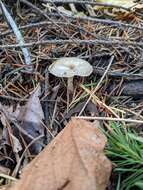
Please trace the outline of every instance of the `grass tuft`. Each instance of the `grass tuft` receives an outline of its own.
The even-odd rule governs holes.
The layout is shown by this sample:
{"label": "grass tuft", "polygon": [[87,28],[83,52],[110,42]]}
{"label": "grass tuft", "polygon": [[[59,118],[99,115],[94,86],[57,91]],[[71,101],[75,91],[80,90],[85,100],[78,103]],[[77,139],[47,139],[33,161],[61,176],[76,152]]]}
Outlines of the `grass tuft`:
{"label": "grass tuft", "polygon": [[116,122],[110,122],[110,127],[112,128],[112,132],[107,131],[105,132],[108,139],[108,145],[106,149],[106,153],[115,166],[113,170],[118,176],[118,178],[116,184],[116,190],[120,190],[143,189],[143,141],[143,137],[139,136],[135,131],[135,130],[129,128],[125,128],[123,125],[115,123]]}

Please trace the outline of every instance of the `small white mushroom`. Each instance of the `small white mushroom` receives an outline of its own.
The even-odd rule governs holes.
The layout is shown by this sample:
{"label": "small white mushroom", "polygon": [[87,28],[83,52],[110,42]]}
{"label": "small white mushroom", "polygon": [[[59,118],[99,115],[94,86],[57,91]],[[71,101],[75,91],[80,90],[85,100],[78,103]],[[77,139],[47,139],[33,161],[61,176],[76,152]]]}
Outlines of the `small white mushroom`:
{"label": "small white mushroom", "polygon": [[86,61],[82,59],[74,57],[62,57],[64,58],[60,58],[54,62],[49,67],[49,72],[54,75],[58,77],[63,77],[68,78],[68,90],[71,92],[73,92],[73,77],[76,76],[81,76],[83,77],[88,76],[92,73],[93,69],[93,67]]}

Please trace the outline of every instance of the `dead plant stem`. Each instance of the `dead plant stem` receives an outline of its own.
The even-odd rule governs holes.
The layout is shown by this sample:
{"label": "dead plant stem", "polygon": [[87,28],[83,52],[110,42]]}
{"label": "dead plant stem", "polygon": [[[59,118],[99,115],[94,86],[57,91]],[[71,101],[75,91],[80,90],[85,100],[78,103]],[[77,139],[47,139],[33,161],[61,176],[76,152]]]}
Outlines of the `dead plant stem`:
{"label": "dead plant stem", "polygon": [[128,119],[123,118],[119,118],[105,117],[97,117],[83,116],[76,116],[78,117],[74,117],[79,119],[94,120],[109,121],[116,121],[125,122],[132,123],[143,124],[143,120]]}
{"label": "dead plant stem", "polygon": [[83,107],[80,112],[79,115],[80,116],[83,112],[85,108],[91,99],[92,97],[96,92],[99,88],[103,81],[106,75],[109,70],[114,59],[114,56],[112,55],[109,63],[108,66],[105,71],[98,83],[94,90],[93,91],[90,95],[88,99]]}

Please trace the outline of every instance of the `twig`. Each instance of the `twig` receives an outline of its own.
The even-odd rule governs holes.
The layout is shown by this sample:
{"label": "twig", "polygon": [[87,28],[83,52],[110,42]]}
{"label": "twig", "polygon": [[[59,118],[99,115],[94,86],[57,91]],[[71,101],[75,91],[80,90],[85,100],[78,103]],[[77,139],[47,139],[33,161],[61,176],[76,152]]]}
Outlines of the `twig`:
{"label": "twig", "polygon": [[[71,15],[63,14],[64,16],[72,19],[76,19],[85,21],[89,21],[103,24],[107,24],[115,26],[122,27],[120,26],[127,27],[136,28],[140,30],[143,30],[143,27],[137,26],[130,24],[123,23],[119,21],[115,21],[107,19],[94,18],[86,16],[77,16],[79,17]],[[59,16],[59,14],[54,14],[56,13],[50,15],[54,16]]]}
{"label": "twig", "polygon": [[[21,29],[25,30],[24,29],[30,28],[39,27],[43,26],[48,25],[48,26],[54,24],[50,21],[40,21],[42,22],[32,23],[22,26],[18,27],[19,31]],[[8,30],[8,31],[1,33],[0,36],[1,37],[11,34],[13,31],[12,30]],[[55,21],[56,23],[61,25],[63,25],[61,24],[66,25],[66,23],[58,21]]]}
{"label": "twig", "polygon": [[[128,27],[133,28],[140,30],[143,30],[143,27],[135,26],[137,25],[126,24],[119,21],[114,21],[110,20],[100,19],[96,18],[98,19],[95,19],[95,22],[105,24],[114,25],[118,27],[125,27],[130,28]],[[41,21],[43,22],[32,23],[22,26],[21,26],[17,29],[21,30],[22,28],[23,30],[29,28],[39,27],[43,26],[48,25],[48,26],[53,24],[53,22],[49,21]],[[12,33],[13,33],[13,30],[9,30],[0,34],[0,37],[3,37]],[[55,21],[56,24],[62,25],[66,25],[68,24],[63,21]],[[87,34],[87,32],[91,34],[93,34],[88,31],[85,31],[85,28],[84,30]],[[78,26],[77,26],[78,28],[83,30],[83,28]],[[71,23],[70,21],[71,26],[75,26]]]}
{"label": "twig", "polygon": [[[137,26],[130,24],[126,24],[119,21],[115,21],[107,19],[106,20],[104,19],[94,18],[85,16],[81,17],[83,16],[78,17],[76,16],[65,15],[63,16],[69,17],[74,19],[78,19],[76,18],[83,20],[91,21],[99,23],[114,25],[119,27],[123,26],[124,27],[128,27],[135,28],[139,30],[143,30],[143,27],[141,26]],[[53,23],[56,25],[58,24],[45,13],[40,9],[39,8],[35,6],[31,3],[26,0],[19,0],[35,10],[36,11],[48,19]],[[118,7],[119,6],[111,5],[114,7]],[[87,4],[89,2],[90,5],[90,1],[88,1],[87,0]],[[55,12],[53,16],[56,16]],[[50,2],[53,3],[53,0]],[[77,1],[76,1],[74,2],[79,2]],[[95,3],[94,1],[93,3]]]}
{"label": "twig", "polygon": [[11,176],[1,173],[0,176],[1,177],[9,180],[16,181],[17,181],[17,179]]}
{"label": "twig", "polygon": [[25,4],[33,9],[37,12],[44,16],[45,18],[49,19],[49,16],[45,13],[43,12],[45,11],[43,11],[34,5],[30,2],[26,0],[21,0],[19,1]]}
{"label": "twig", "polygon": [[28,99],[22,98],[18,98],[10,96],[4,95],[0,95],[0,99],[1,98],[9,100],[21,102],[25,102],[29,100]]}
{"label": "twig", "polygon": [[97,85],[93,91],[90,95],[88,99],[81,110],[79,114],[79,116],[82,114],[85,108],[91,99],[92,97],[99,88],[102,82],[106,75],[109,70],[114,58],[114,56],[112,56],[108,65],[108,66],[105,71]]}
{"label": "twig", "polygon": [[20,165],[26,153],[32,144],[36,143],[35,142],[40,140],[43,136],[44,135],[41,135],[39,136],[34,139],[27,145],[20,158],[12,174],[12,176],[17,176],[18,173],[20,168]]}
{"label": "twig", "polygon": [[15,35],[20,48],[22,49],[20,50],[22,50],[25,61],[25,64],[29,65],[30,63],[31,65],[31,59],[30,54],[27,48],[25,47],[21,47],[24,45],[24,41],[23,37],[20,32],[14,20],[8,11],[5,6],[2,2],[3,1],[0,1],[0,5],[3,12],[6,18],[7,22],[11,27]]}
{"label": "twig", "polygon": [[86,45],[86,44],[89,45],[101,44],[108,45],[117,45],[115,44],[122,45],[126,45],[139,46],[143,46],[143,42],[128,41],[118,40],[97,40],[99,39],[93,40],[86,40],[74,39],[70,39],[62,40],[64,39],[61,39],[57,40],[51,40],[39,41],[26,43],[22,45],[16,44],[0,45],[0,48],[9,48],[26,47],[30,47],[39,45],[56,44],[71,44]]}
{"label": "twig", "polygon": [[97,117],[83,116],[78,116],[76,117],[77,116],[73,117],[79,119],[94,120],[99,120],[112,121],[116,121],[125,122],[134,123],[143,124],[143,120],[137,120],[131,119],[119,118],[105,117]]}
{"label": "twig", "polygon": [[[14,101],[20,102],[24,102],[28,101],[28,98],[18,98],[10,96],[4,95],[0,95],[0,99],[1,98]],[[41,98],[43,99],[39,101],[42,102],[55,102],[55,100],[50,100],[48,99],[47,101],[46,96],[45,98]]]}
{"label": "twig", "polygon": [[107,3],[102,3],[90,1],[76,0],[42,0],[43,2],[48,3],[60,3],[67,4],[71,3],[76,4],[87,4],[96,6],[109,7],[121,9],[128,11],[130,11],[130,9],[123,6],[120,6]]}
{"label": "twig", "polygon": [[50,125],[50,121],[49,123],[50,118],[49,107],[48,99],[48,95],[47,95],[49,92],[49,85],[50,87],[49,80],[49,75],[48,68],[46,68],[45,71],[45,79],[44,90],[44,94],[45,100],[46,100],[48,101],[44,102],[43,108],[44,108],[45,122],[46,126],[49,127]]}
{"label": "twig", "polygon": [[28,1],[26,0],[21,0],[19,1],[25,4],[33,9],[37,12],[45,17],[50,21],[56,26],[60,28],[66,35],[68,37],[69,37],[67,33],[63,30],[63,28],[59,25],[45,13],[42,11],[44,10],[42,10]]}
{"label": "twig", "polygon": [[[33,23],[19,27],[19,29],[25,29],[30,28],[39,27],[47,25],[49,26],[53,25],[53,22],[50,21],[41,21],[43,22]],[[83,31],[83,32],[93,36],[93,37],[97,36],[95,34],[90,32],[84,28],[80,26],[75,25],[72,23],[71,22],[67,23],[63,21],[54,21],[54,23],[61,25],[64,25],[63,28],[66,24],[66,27],[69,23],[69,25],[75,27],[80,30]],[[4,32],[0,34],[0,37],[3,37],[12,33],[14,31],[10,30],[5,32]]]}
{"label": "twig", "polygon": [[[124,73],[116,71],[109,71],[107,72],[108,76],[119,78],[119,77],[123,77],[127,79],[131,79],[134,80],[139,79],[143,79],[143,74],[138,74],[128,73],[124,72]],[[100,67],[93,67],[93,73],[98,74],[102,76],[105,71],[105,69]]]}

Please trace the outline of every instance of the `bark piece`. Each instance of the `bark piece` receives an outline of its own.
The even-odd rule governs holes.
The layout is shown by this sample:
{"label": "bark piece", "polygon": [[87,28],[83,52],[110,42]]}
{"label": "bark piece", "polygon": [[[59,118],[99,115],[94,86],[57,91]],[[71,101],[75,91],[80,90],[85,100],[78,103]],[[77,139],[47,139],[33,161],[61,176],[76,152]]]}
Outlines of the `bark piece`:
{"label": "bark piece", "polygon": [[105,190],[106,186],[107,186],[111,171],[111,163],[104,154],[103,150],[107,141],[105,136],[101,132],[98,127],[91,123],[84,120],[78,119],[72,119],[58,136],[24,169],[21,179],[10,189],[13,190],[62,190],[60,189],[69,190]]}

